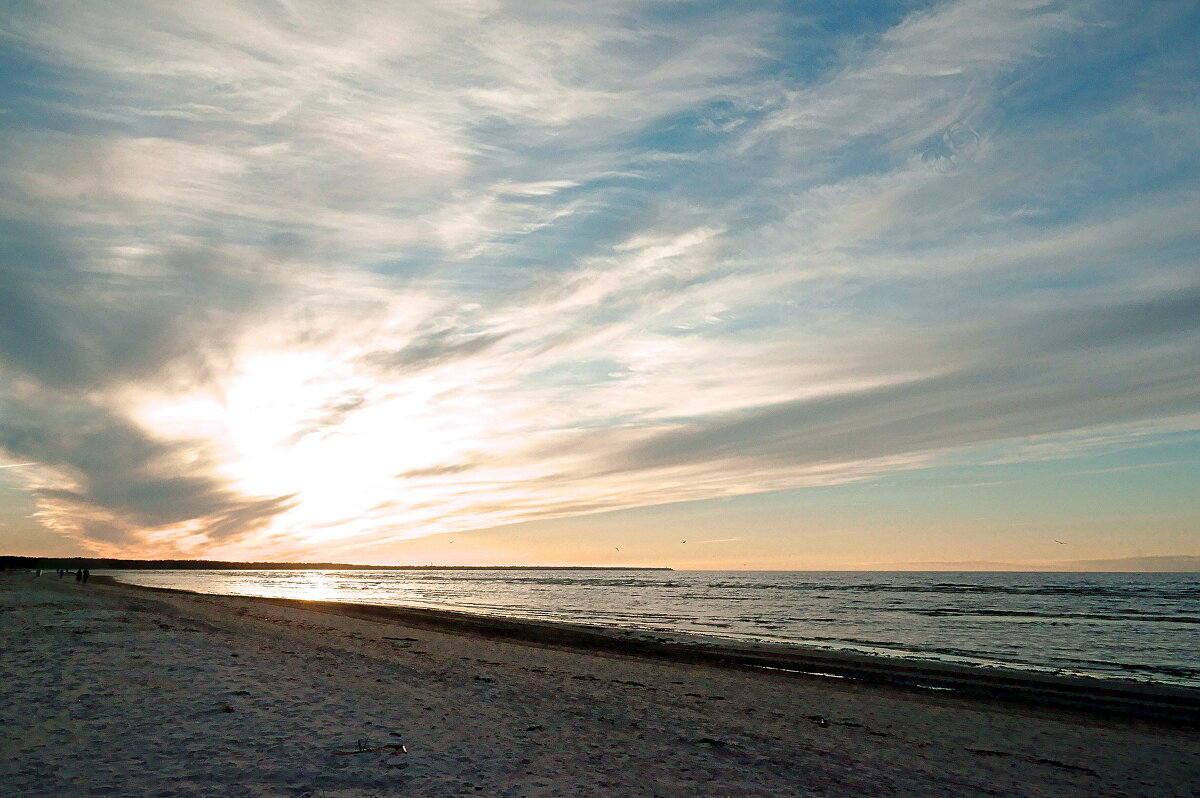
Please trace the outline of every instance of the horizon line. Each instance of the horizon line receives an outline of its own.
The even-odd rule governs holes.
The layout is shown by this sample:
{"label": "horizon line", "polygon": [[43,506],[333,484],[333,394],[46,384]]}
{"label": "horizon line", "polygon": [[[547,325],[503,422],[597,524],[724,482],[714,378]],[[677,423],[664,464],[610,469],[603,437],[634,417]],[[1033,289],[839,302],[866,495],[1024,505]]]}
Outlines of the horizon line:
{"label": "horizon line", "polygon": [[[261,570],[265,568],[284,568],[320,570],[419,570],[635,570],[842,573],[1097,573],[1200,573],[1200,555],[1161,555],[1120,558],[1099,558],[1043,563],[1019,563],[967,561],[939,561],[873,564],[868,567],[854,566],[815,568],[686,568],[660,565],[580,565],[546,564],[513,565],[491,564],[482,565],[420,564],[362,564],[328,561],[278,561],[270,560],[232,561],[195,558],[132,558],[77,555],[0,555],[0,567],[6,567],[5,561],[89,561],[113,569],[144,569],[148,566],[161,566],[163,570],[172,570],[171,565],[189,564],[222,566],[221,570],[238,570],[229,566],[245,566],[244,570]],[[1136,563],[1163,564],[1177,560],[1182,568],[1151,569],[1131,567]],[[12,562],[17,567],[38,567],[32,564]]]}

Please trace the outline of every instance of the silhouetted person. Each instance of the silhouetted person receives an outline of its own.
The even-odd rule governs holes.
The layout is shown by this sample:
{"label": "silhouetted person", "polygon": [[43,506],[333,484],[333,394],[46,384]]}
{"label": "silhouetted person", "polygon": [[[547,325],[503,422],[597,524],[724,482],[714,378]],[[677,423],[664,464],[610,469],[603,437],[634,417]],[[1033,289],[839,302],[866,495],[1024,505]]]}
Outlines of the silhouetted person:
{"label": "silhouetted person", "polygon": [[60,579],[62,579],[66,571],[67,570],[63,568],[59,568],[57,572]]}
{"label": "silhouetted person", "polygon": [[78,569],[75,573],[75,577],[77,582],[78,583],[82,582],[82,569]]}
{"label": "silhouetted person", "polygon": [[90,570],[84,567],[83,572],[83,576],[82,580],[85,585],[90,577]]}

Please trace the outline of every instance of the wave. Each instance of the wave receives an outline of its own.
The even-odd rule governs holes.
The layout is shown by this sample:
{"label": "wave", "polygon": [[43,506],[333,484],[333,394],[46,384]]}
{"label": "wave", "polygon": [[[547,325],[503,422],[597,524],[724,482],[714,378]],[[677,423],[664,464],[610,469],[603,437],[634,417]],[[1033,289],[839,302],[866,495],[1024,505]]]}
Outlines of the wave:
{"label": "wave", "polygon": [[824,582],[800,583],[714,582],[707,586],[713,589],[725,590],[842,593],[950,594],[1036,596],[1072,596],[1146,599],[1151,598],[1200,600],[1200,588],[1171,588],[1167,587],[1074,585],[1070,586],[1042,585],[971,585],[955,583],[939,583],[927,585],[899,584],[885,582],[866,584],[831,584]]}
{"label": "wave", "polygon": [[913,614],[931,617],[969,617],[973,616],[996,617],[1041,618],[1059,621],[1100,620],[1111,621],[1200,624],[1200,617],[1194,616],[1151,615],[1132,610],[1120,614],[1102,613],[1063,613],[1015,610],[962,609],[952,608],[939,608],[927,610],[913,609],[904,611]]}

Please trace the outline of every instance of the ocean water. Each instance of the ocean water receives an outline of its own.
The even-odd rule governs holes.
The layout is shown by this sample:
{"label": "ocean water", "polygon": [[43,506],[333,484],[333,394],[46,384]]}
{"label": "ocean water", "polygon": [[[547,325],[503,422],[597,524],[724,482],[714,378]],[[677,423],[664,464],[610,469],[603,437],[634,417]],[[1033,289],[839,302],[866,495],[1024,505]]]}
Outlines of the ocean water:
{"label": "ocean water", "polygon": [[782,643],[906,658],[1173,684],[1200,688],[1200,574],[1031,573],[555,571],[546,570],[393,571],[114,571],[108,573],[127,583],[221,594],[284,597],[457,610],[471,613],[713,637],[728,640]]}

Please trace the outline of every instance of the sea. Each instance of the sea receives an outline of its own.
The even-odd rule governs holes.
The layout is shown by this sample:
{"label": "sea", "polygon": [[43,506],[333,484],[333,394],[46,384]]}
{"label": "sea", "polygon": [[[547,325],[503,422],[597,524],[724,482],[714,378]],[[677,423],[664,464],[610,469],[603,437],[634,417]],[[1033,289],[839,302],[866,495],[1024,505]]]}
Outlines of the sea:
{"label": "sea", "polygon": [[909,659],[1178,685],[1200,689],[1200,573],[788,572],[619,570],[379,570],[105,571],[125,583],[217,594],[282,597],[379,605],[447,609],[477,614],[704,637],[715,641],[768,642]]}

